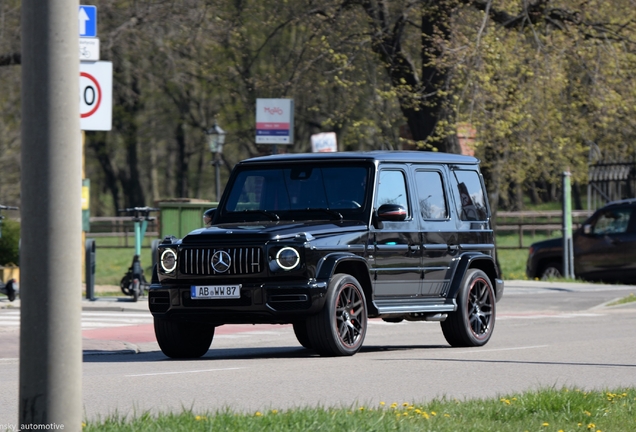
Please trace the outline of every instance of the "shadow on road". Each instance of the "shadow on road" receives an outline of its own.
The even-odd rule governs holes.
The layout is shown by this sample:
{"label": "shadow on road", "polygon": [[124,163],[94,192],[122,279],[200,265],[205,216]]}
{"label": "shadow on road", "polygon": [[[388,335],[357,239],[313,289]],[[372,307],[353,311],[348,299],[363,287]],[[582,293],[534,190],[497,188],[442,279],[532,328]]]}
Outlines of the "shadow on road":
{"label": "shadow on road", "polygon": [[[236,360],[304,358],[320,357],[316,352],[300,347],[260,347],[258,348],[211,349],[202,358],[177,360],[168,358],[160,351],[153,351],[137,353],[129,350],[115,351],[96,351],[84,352],[84,363],[130,363],[164,361],[184,361],[197,362],[213,360]],[[363,346],[360,353],[368,353],[413,350],[445,349],[451,347],[442,345],[398,345],[394,346]]]}

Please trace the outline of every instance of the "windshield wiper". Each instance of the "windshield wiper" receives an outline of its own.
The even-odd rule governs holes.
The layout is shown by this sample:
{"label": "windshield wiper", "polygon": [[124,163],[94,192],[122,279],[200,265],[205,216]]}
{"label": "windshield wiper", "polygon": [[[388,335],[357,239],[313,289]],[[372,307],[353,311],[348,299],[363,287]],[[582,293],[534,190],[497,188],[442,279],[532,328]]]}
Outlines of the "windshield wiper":
{"label": "windshield wiper", "polygon": [[247,210],[243,210],[235,212],[233,213],[258,213],[263,214],[267,216],[273,221],[279,221],[280,217],[276,213],[265,210],[255,209],[249,210],[251,209],[245,209]]}
{"label": "windshield wiper", "polygon": [[337,211],[326,208],[306,208],[304,209],[298,209],[296,210],[307,211],[321,211],[333,216],[338,219],[342,221],[343,217],[341,213]]}

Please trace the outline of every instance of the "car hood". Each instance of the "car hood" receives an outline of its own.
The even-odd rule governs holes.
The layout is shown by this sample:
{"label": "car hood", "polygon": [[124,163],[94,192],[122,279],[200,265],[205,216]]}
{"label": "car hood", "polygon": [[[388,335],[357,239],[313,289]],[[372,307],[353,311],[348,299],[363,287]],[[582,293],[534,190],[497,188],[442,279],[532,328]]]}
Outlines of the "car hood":
{"label": "car hood", "polygon": [[299,237],[305,237],[308,241],[313,237],[319,237],[337,233],[364,231],[368,229],[365,223],[358,221],[346,221],[327,221],[293,222],[286,221],[270,222],[263,221],[222,224],[192,231],[182,240],[182,244],[204,243],[226,241],[241,241],[262,242],[272,240],[278,240]]}
{"label": "car hood", "polygon": [[563,239],[561,238],[554,238],[556,239],[551,239],[532,243],[531,247],[535,250],[539,249],[556,248],[562,247],[563,243]]}

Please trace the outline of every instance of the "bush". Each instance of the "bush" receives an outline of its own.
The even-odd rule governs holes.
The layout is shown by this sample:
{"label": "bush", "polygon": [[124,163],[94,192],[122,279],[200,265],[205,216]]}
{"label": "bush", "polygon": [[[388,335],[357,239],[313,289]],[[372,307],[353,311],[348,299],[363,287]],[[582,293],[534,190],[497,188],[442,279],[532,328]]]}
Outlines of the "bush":
{"label": "bush", "polygon": [[19,252],[20,230],[20,223],[14,220],[7,219],[2,221],[2,227],[0,242],[0,265],[5,265],[9,263],[13,263],[19,266]]}

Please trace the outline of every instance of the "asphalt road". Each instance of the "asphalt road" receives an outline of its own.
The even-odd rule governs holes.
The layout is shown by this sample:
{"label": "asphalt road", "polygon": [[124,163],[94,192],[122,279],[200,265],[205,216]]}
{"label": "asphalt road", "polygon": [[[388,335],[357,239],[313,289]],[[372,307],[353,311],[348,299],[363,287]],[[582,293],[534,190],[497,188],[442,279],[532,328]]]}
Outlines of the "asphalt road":
{"label": "asphalt road", "polygon": [[[486,347],[465,349],[450,348],[445,341],[438,323],[408,322],[390,324],[377,320],[371,320],[363,350],[355,356],[344,358],[321,358],[299,346],[290,326],[226,326],[218,329],[210,351],[202,359],[187,361],[168,360],[158,349],[145,311],[136,312],[141,320],[127,325],[85,329],[83,391],[86,417],[93,419],[115,413],[126,415],[191,408],[198,412],[228,408],[248,412],[304,406],[377,406],[381,402],[420,402],[441,397],[456,399],[490,397],[546,387],[574,387],[582,389],[601,389],[636,385],[636,303],[608,308],[605,303],[636,292],[636,287],[512,281],[507,283],[504,297],[497,305],[497,320],[494,335]],[[19,360],[0,350],[0,424],[17,421]],[[0,343],[7,343],[9,331],[0,334]],[[0,322],[6,310],[0,310]]]}

